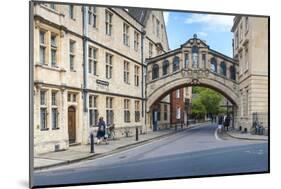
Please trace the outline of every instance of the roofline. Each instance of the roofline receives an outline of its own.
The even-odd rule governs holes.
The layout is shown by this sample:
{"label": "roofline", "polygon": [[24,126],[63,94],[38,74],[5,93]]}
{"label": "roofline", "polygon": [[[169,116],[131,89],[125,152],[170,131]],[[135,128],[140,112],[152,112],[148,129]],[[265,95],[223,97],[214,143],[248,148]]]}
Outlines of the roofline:
{"label": "roofline", "polygon": [[229,61],[234,62],[232,63],[238,64],[238,63],[235,59],[221,53],[217,51],[210,48],[210,52],[216,54],[220,55],[221,56],[222,56]]}
{"label": "roofline", "polygon": [[[128,14],[130,13],[125,10],[127,8],[123,7],[120,7],[119,8],[120,9],[121,9],[125,12],[134,20],[142,26],[144,27],[144,25],[130,14]],[[118,8],[117,6],[112,8]],[[129,7],[132,8],[136,8],[134,7]]]}
{"label": "roofline", "polygon": [[231,29],[231,33],[232,31],[233,33],[236,28],[238,24],[242,17],[240,14],[239,16],[235,16],[233,20],[233,25]]}
{"label": "roofline", "polygon": [[146,58],[147,65],[148,64],[153,63],[154,62],[161,57],[165,57],[169,55],[170,54],[177,53],[177,51],[182,52],[180,51],[181,49],[182,48],[178,48],[176,49],[175,49],[171,51],[166,52],[164,53],[151,58]]}
{"label": "roofline", "polygon": [[202,43],[206,45],[209,50],[209,53],[211,53],[221,56],[228,61],[232,62],[233,63],[238,65],[238,64],[237,60],[219,52],[209,47],[209,45],[208,45],[200,39],[198,38],[191,38],[188,40],[178,48],[171,51],[169,51],[163,54],[161,54],[157,56],[150,58],[146,59],[147,65],[156,61],[161,57],[165,57],[169,55],[170,54],[176,53],[176,52],[181,50],[184,46],[186,44],[192,39],[199,39]]}

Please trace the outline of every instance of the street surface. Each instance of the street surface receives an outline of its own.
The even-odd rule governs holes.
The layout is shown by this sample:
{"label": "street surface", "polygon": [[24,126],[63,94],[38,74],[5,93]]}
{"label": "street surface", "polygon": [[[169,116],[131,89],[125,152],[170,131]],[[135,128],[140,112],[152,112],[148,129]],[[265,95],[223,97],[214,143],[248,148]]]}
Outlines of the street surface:
{"label": "street surface", "polygon": [[268,171],[268,142],[240,140],[222,136],[218,137],[216,125],[202,125],[178,133],[137,147],[97,159],[89,160],[77,163],[34,172],[34,183],[36,186],[95,182],[102,182],[126,180],[166,178],[192,176],[199,176],[223,174],[238,173],[261,172]]}

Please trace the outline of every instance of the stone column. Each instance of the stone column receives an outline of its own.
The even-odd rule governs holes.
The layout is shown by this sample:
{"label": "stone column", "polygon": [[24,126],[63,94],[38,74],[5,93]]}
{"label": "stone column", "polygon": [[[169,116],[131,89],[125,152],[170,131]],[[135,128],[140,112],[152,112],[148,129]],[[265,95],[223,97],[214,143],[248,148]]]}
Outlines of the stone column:
{"label": "stone column", "polygon": [[227,79],[230,79],[231,75],[230,74],[230,70],[231,64],[228,63],[228,62],[224,62],[226,63],[226,75]]}
{"label": "stone column", "polygon": [[63,86],[61,89],[60,107],[61,105],[60,111],[61,111],[59,115],[60,125],[61,126],[59,126],[63,133],[63,137],[65,141],[66,139],[66,148],[70,147],[69,146],[69,143],[67,142],[69,138],[68,133],[68,112],[67,95],[67,91]]}

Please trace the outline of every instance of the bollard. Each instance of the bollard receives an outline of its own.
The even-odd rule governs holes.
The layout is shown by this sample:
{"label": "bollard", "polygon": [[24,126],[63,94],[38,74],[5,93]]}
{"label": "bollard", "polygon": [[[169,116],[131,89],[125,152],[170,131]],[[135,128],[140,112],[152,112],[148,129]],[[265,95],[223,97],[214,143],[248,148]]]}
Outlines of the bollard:
{"label": "bollard", "polygon": [[175,124],[175,131],[177,131],[177,124]]}
{"label": "bollard", "polygon": [[138,138],[139,132],[138,131],[138,127],[136,127],[136,141],[138,141],[138,140],[139,136]]}
{"label": "bollard", "polygon": [[93,133],[91,133],[90,138],[90,143],[91,153],[94,153],[94,137]]}

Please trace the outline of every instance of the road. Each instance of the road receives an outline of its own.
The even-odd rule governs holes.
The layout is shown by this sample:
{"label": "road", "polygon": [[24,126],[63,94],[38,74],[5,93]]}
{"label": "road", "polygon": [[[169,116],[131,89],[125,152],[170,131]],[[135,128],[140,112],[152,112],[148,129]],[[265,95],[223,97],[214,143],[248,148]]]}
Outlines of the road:
{"label": "road", "polygon": [[68,184],[75,183],[88,183],[126,180],[143,179],[181,177],[238,173],[261,172],[268,171],[268,142],[262,142],[241,140],[225,137],[226,136],[217,137],[216,131],[217,127],[214,125],[202,125],[184,131],[128,150],[97,159],[89,160],[73,164],[35,172],[34,177],[34,182],[35,186]]}

